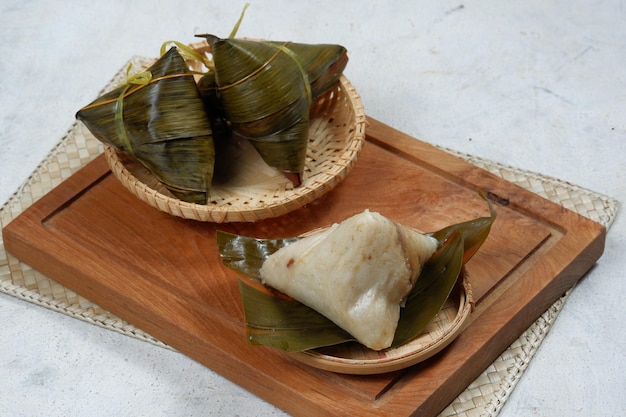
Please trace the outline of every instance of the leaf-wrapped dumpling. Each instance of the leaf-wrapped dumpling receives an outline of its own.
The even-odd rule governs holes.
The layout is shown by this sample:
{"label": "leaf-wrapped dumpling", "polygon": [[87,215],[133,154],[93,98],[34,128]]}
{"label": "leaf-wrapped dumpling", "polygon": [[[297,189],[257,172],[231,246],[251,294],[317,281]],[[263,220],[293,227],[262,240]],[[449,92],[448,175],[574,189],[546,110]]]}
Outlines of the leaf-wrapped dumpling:
{"label": "leaf-wrapped dumpling", "polygon": [[100,97],[77,112],[76,118],[85,124],[98,140],[133,156],[147,168],[176,198],[193,203],[206,204],[213,176],[215,155],[212,126],[192,73],[176,48],[172,47],[142,74],[146,77],[140,82],[131,78],[124,84]]}
{"label": "leaf-wrapped dumpling", "polygon": [[367,210],[318,233],[305,237],[278,250],[265,260],[260,270],[260,275],[262,282],[292,297],[322,314],[356,338],[361,343],[375,351],[391,346],[400,316],[400,310],[420,273],[425,262],[431,257],[438,247],[438,240],[391,221],[380,214]]}
{"label": "leaf-wrapped dumpling", "polygon": [[214,64],[217,95],[234,132],[248,139],[266,163],[286,175],[296,187],[302,183],[308,142],[309,124],[309,112],[313,101],[336,83],[347,63],[346,49],[339,45],[313,45],[284,42],[259,41],[229,38],[223,39],[208,34],[196,36],[205,38],[210,46]]}

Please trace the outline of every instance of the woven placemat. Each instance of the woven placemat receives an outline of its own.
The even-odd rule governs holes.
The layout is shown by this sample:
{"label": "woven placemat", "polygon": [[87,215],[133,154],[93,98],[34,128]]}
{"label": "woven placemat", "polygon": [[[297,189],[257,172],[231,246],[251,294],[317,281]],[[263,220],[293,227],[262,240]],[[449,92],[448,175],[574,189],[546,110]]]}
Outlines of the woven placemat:
{"label": "woven placemat", "polygon": [[[558,300],[505,351],[441,413],[441,417],[456,416],[496,416],[526,368],[569,296],[569,292]],[[0,237],[0,291],[19,298],[85,321],[165,348],[170,347],[31,268],[6,252]],[[33,203],[103,152],[102,146],[81,124],[75,123],[31,175],[0,209],[0,227],[4,227]],[[557,179],[503,165],[473,156],[445,150],[506,180],[522,187],[604,225],[609,229],[617,213],[618,204],[616,200]],[[108,90],[123,79],[127,63],[103,91]],[[150,61],[146,58],[135,57],[131,59],[134,67],[140,67]]]}

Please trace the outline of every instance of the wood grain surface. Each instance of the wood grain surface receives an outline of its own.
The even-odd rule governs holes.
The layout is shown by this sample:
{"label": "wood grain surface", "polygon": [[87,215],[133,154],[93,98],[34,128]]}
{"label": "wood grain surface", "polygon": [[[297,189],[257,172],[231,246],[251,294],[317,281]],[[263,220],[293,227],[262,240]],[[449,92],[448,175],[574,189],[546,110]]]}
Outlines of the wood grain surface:
{"label": "wood grain surface", "polygon": [[[382,416],[436,415],[451,401],[557,299],[590,269],[603,252],[605,236],[604,227],[428,144],[408,136],[373,119],[368,119],[367,140],[355,168],[341,184],[317,201],[284,216],[255,223],[213,224],[181,219],[165,214],[136,199],[112,176],[103,158],[99,157],[34,204],[3,230],[4,245],[10,253],[53,279],[293,415],[302,416],[337,415]],[[246,345],[242,308],[235,274],[221,265],[215,239],[216,229],[263,238],[293,236],[340,221],[367,208],[401,223],[425,231],[434,231],[449,224],[488,215],[486,204],[478,195],[478,189],[487,192],[499,214],[488,239],[468,265],[477,306],[466,328],[448,348],[429,360],[399,372],[372,376],[340,375],[312,368],[277,350]]]}

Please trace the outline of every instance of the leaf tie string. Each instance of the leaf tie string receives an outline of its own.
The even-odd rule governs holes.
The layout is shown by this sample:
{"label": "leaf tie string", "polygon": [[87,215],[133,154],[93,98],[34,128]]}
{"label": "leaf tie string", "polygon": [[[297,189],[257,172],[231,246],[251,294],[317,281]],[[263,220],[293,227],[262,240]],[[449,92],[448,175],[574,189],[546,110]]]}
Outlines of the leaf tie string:
{"label": "leaf tie string", "polygon": [[[177,41],[171,41],[163,42],[160,51],[161,56],[165,54],[168,48],[168,46],[173,44],[177,48],[178,52],[185,61],[196,61],[205,66],[207,69],[212,70],[213,66],[213,62],[203,54],[199,52],[191,46],[182,43]],[[197,71],[196,74],[203,74],[205,73]]]}
{"label": "leaf tie string", "polygon": [[123,110],[123,104],[124,98],[128,90],[133,86],[144,86],[149,84],[152,80],[152,73],[149,71],[140,72],[130,76],[129,75],[132,66],[131,62],[126,69],[126,80],[120,94],[116,100],[114,110],[115,114],[114,118],[117,132],[122,145],[122,149],[132,155],[134,155],[134,151],[126,130],[124,123]]}
{"label": "leaf tie string", "polygon": [[248,7],[249,7],[249,3],[246,3],[244,6],[242,11],[238,20],[234,26],[229,36],[229,38],[235,38],[241,24],[245,15],[245,13]]}

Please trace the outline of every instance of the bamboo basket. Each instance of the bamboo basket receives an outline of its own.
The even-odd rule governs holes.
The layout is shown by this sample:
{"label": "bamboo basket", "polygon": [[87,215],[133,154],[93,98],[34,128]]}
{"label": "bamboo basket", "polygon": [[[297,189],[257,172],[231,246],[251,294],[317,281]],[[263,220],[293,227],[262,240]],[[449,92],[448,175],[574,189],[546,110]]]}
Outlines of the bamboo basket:
{"label": "bamboo basket", "polygon": [[337,86],[318,99],[311,107],[308,146],[303,182],[297,189],[278,171],[267,166],[253,148],[242,138],[237,173],[226,182],[213,184],[210,191],[210,200],[206,205],[184,202],[174,197],[140,163],[110,147],[105,147],[104,154],[114,176],[136,197],[157,209],[175,216],[199,221],[220,223],[229,222],[252,222],[280,216],[297,209],[319,198],[332,189],[343,180],[355,164],[365,139],[366,116],[358,93],[346,77],[342,76]]}

